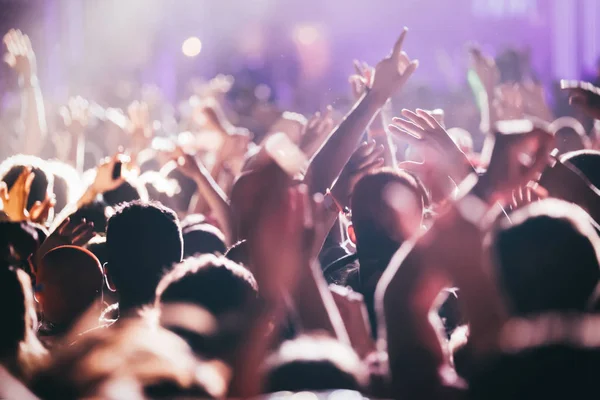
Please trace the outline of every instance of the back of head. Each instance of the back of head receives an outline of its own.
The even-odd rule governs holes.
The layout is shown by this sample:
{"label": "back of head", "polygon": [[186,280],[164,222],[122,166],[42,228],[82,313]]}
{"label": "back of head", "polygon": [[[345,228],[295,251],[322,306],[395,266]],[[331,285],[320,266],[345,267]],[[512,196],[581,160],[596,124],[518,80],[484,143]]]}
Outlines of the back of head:
{"label": "back of head", "polygon": [[106,238],[103,236],[96,236],[90,240],[84,247],[91,252],[99,261],[102,266],[107,262],[107,257]]}
{"label": "back of head", "polygon": [[554,310],[572,311],[576,310],[583,311],[588,309],[591,298],[597,285],[600,274],[598,255],[600,248],[599,238],[589,221],[589,216],[577,206],[556,199],[548,199],[528,206],[511,214],[512,225],[505,221],[492,235],[490,245],[492,263],[499,279],[500,285],[508,297],[508,304],[517,315]]}
{"label": "back of head", "polygon": [[69,216],[72,221],[80,221],[84,219],[89,222],[93,222],[94,226],[93,227],[95,233],[105,233],[106,229],[107,221],[114,212],[114,209],[105,202],[101,200],[95,200],[90,203],[86,204],[79,208]]}
{"label": "back of head", "polygon": [[258,289],[253,274],[243,267],[225,258],[212,255],[204,255],[189,258],[177,265],[163,277],[156,290],[156,304],[167,303],[192,303],[203,307],[217,317],[225,313],[234,312],[242,312],[252,305],[256,300],[258,295]]}
{"label": "back of head", "polygon": [[420,228],[423,211],[423,196],[415,179],[408,174],[400,171],[382,170],[365,176],[355,185],[351,200],[352,216],[352,221],[356,238],[357,251],[361,260],[366,258],[384,260],[388,261],[403,241],[416,233]]}
{"label": "back of head", "polygon": [[251,267],[249,251],[248,244],[246,240],[241,240],[232,245],[225,253],[226,258],[236,263],[246,266]]}
{"label": "back of head", "polygon": [[110,206],[115,206],[119,204],[141,200],[145,202],[148,198],[148,195],[144,185],[133,182],[126,181],[115,189],[105,192],[103,196],[104,201]]}
{"label": "back of head", "polygon": [[267,393],[282,391],[323,391],[337,389],[344,389],[361,391],[367,384],[367,375],[365,366],[353,349],[332,338],[324,336],[303,336],[283,343],[276,352],[267,359],[265,386],[262,390]]}
{"label": "back of head", "polygon": [[210,224],[204,223],[186,227],[182,230],[184,243],[184,257],[192,256],[196,254],[224,254],[227,249],[225,243],[225,237],[221,230]]}
{"label": "back of head", "polygon": [[561,117],[554,121],[549,127],[549,131],[555,134],[555,142],[560,154],[564,154],[569,152],[578,151],[589,148],[591,144],[584,127],[579,121],[571,117]]}
{"label": "back of head", "polygon": [[53,191],[53,187],[54,179],[51,173],[46,171],[47,166],[45,161],[35,156],[18,155],[6,159],[0,166],[0,180],[5,182],[9,190],[14,184],[26,166],[31,166],[35,176],[32,183],[31,188],[27,202],[27,209],[30,209],[36,201],[43,201],[46,197],[48,193]]}
{"label": "back of head", "polygon": [[42,228],[30,222],[11,222],[5,221],[0,223],[0,263],[2,266],[15,265],[26,260],[28,256],[34,252],[45,239],[46,235]]}
{"label": "back of head", "polygon": [[227,383],[222,377],[210,370],[212,380],[208,380],[198,373],[199,363],[183,340],[165,329],[151,325],[140,319],[131,319],[121,324],[107,329],[93,331],[83,336],[73,346],[66,346],[56,354],[48,368],[38,374],[30,386],[36,395],[46,399],[89,398],[125,398],[130,399],[188,397],[192,398],[223,397]]}
{"label": "back of head", "polygon": [[116,210],[115,214],[109,219],[107,226],[106,244],[108,265],[107,270],[108,277],[119,293],[121,307],[126,308],[139,306],[153,301],[155,289],[165,270],[173,264],[181,261],[183,249],[182,237],[178,218],[174,212],[158,203],[131,202]]}
{"label": "back of head", "polygon": [[600,188],[600,151],[594,150],[581,150],[579,151],[575,151],[563,154],[560,159],[562,163],[567,161],[574,166],[596,187]]}
{"label": "back of head", "polygon": [[600,319],[596,315],[573,313],[564,314],[552,312],[528,318],[519,317],[507,321],[502,329],[499,342],[501,351],[485,358],[477,358],[477,368],[473,368],[469,383],[470,398],[481,399],[545,399],[586,398],[597,390],[597,371],[600,365],[599,328]]}
{"label": "back of head", "polygon": [[36,295],[40,304],[45,320],[67,328],[72,325],[79,316],[90,307],[96,303],[99,316],[101,307],[100,301],[103,284],[103,273],[99,260],[88,250],[74,246],[61,246],[50,251],[43,258],[38,269],[36,277],[37,283],[40,288]]}

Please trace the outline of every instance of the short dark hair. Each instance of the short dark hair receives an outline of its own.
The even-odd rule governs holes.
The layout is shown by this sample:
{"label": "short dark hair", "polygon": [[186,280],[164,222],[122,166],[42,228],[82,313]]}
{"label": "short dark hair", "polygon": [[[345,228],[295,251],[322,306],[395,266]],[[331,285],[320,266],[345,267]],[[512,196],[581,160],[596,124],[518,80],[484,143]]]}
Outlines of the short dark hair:
{"label": "short dark hair", "polygon": [[191,257],[176,265],[163,277],[156,289],[156,304],[167,302],[192,303],[201,306],[216,316],[226,312],[242,310],[258,298],[258,286],[252,273],[242,266],[220,256],[206,254],[196,257]]}
{"label": "short dark hair", "polygon": [[148,196],[144,186],[125,181],[117,188],[107,192],[103,193],[102,197],[107,204],[111,206],[115,206],[119,204],[140,200],[144,201],[147,200]]}
{"label": "short dark hair", "polygon": [[121,307],[126,302],[125,307],[142,305],[153,300],[155,288],[166,268],[181,261],[183,248],[182,234],[177,216],[172,210],[156,202],[147,202],[135,201],[122,205],[109,220],[107,226],[106,244],[108,264],[107,271],[119,294]]}
{"label": "short dark hair", "polygon": [[225,243],[225,236],[219,229],[212,225],[207,223],[188,226],[182,230],[184,243],[184,258],[198,254],[225,254],[227,249]]}
{"label": "short dark hair", "polygon": [[541,202],[531,204],[511,214],[511,222],[502,221],[497,229],[492,233],[489,243],[493,264],[501,288],[508,297],[508,304],[512,312],[518,315],[548,311],[587,311],[600,276],[600,266],[598,258],[600,247],[599,238],[589,220],[589,216],[579,206],[554,199],[548,199]]}
{"label": "short dark hair", "polygon": [[93,222],[94,226],[93,227],[94,232],[99,233],[106,233],[107,219],[114,213],[114,209],[102,200],[96,199],[90,203],[86,204],[79,208],[68,217],[73,221],[80,221],[84,219],[88,222]]}
{"label": "short dark hair", "polygon": [[283,343],[275,354],[271,355],[266,362],[267,368],[263,392],[268,393],[280,391],[320,391],[340,389],[363,391],[367,384],[367,379],[366,367],[352,348],[332,338],[325,336],[305,335]]}
{"label": "short dark hair", "polygon": [[574,151],[563,154],[560,158],[561,162],[568,162],[578,169],[594,186],[600,188],[600,151],[594,150],[580,150],[578,151]]}
{"label": "short dark hair", "polygon": [[54,178],[52,173],[48,172],[46,162],[38,157],[22,155],[16,155],[5,160],[0,166],[0,170],[1,180],[5,182],[9,191],[26,166],[32,167],[32,172],[35,174],[27,202],[27,209],[30,209],[36,201],[43,201],[46,197],[48,192],[53,191]]}

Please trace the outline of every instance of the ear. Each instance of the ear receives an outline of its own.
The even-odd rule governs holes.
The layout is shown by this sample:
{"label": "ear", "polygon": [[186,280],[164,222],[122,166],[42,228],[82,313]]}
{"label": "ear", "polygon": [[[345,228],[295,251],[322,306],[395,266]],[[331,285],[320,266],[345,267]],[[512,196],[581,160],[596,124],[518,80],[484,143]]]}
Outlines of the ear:
{"label": "ear", "polygon": [[348,237],[353,244],[356,245],[356,238],[355,231],[353,227],[353,224],[350,223],[347,227],[347,231]]}
{"label": "ear", "polygon": [[106,261],[103,266],[103,273],[107,288],[112,292],[116,292],[116,289],[110,277],[110,275],[108,271],[108,264]]}

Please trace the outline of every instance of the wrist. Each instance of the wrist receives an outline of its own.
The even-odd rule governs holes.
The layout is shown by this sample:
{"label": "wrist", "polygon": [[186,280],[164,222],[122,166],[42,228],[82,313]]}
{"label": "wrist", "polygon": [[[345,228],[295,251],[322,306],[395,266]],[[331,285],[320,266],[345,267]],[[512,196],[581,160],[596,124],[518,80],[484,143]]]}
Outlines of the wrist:
{"label": "wrist", "polygon": [[19,76],[18,81],[19,87],[22,89],[32,88],[36,88],[39,87],[39,81],[36,75],[34,74],[24,74]]}
{"label": "wrist", "polygon": [[389,95],[386,93],[382,93],[378,90],[371,89],[364,94],[360,102],[364,102],[368,107],[374,111],[381,109],[385,105],[389,98]]}
{"label": "wrist", "polygon": [[338,213],[344,213],[348,211],[349,199],[349,195],[343,191],[339,190],[339,185],[334,185],[331,189],[327,189],[324,198],[324,204],[326,208],[330,211]]}

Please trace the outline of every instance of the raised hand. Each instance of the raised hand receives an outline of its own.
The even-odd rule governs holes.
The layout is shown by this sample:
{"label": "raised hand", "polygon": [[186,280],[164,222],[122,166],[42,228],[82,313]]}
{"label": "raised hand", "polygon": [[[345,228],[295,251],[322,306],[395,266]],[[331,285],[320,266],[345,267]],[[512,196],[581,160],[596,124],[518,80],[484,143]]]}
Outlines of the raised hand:
{"label": "raised hand", "polygon": [[418,60],[412,60],[408,57],[407,53],[402,50],[403,43],[408,30],[406,27],[394,45],[390,55],[382,60],[376,65],[371,90],[376,97],[379,98],[382,104],[406,83],[418,66]]}
{"label": "raised hand", "polygon": [[228,168],[232,174],[236,175],[241,172],[244,162],[244,157],[247,151],[253,135],[245,128],[239,128],[235,127],[230,132],[223,136],[223,141],[218,153],[215,165],[224,165]]}
{"label": "raised hand", "polygon": [[7,48],[8,52],[5,54],[4,59],[10,67],[16,70],[19,74],[21,76],[28,79],[36,75],[36,59],[35,54],[32,48],[31,42],[28,36],[19,30],[12,29],[4,36],[3,40]]}
{"label": "raised hand", "polygon": [[354,67],[356,74],[350,76],[349,79],[354,97],[357,100],[363,95],[366,90],[371,88],[373,83],[373,78],[375,73],[375,69],[364,62],[360,63],[360,62],[354,59]]}
{"label": "raised hand", "polygon": [[383,146],[377,145],[375,141],[371,139],[367,142],[362,143],[352,156],[342,171],[339,177],[333,186],[331,191],[335,198],[339,201],[341,206],[349,206],[351,196],[355,185],[361,178],[370,172],[382,167],[384,164],[383,154],[384,150]]}
{"label": "raised hand", "polygon": [[128,126],[128,130],[131,136],[130,139],[132,150],[136,153],[148,147],[154,134],[152,124],[150,120],[148,105],[144,102],[134,101],[129,105],[128,110],[129,119]]}
{"label": "raised hand", "polygon": [[333,110],[331,106],[328,106],[323,114],[319,112],[315,113],[308,121],[301,136],[299,146],[306,156],[309,158],[319,149],[331,132],[334,126],[332,115]]}
{"label": "raised hand", "polygon": [[55,204],[55,200],[53,196],[48,196],[42,201],[36,201],[28,211],[27,204],[32,183],[35,176],[30,167],[25,167],[9,191],[4,181],[0,183],[0,196],[3,206],[3,210],[10,220],[15,222],[24,221],[30,221],[43,224],[48,219],[50,212]]}
{"label": "raised hand", "polygon": [[515,189],[512,193],[512,200],[510,206],[511,210],[515,210],[519,208],[523,207],[534,202],[548,197],[549,193],[542,187],[537,184],[531,184],[526,186]]}
{"label": "raised hand", "polygon": [[16,180],[10,190],[7,190],[6,184],[3,185],[1,192],[3,199],[4,207],[4,211],[11,220],[16,222],[20,221],[24,221],[28,219],[27,207],[27,203],[32,183],[35,176],[31,167],[24,167],[21,173]]}
{"label": "raised hand", "polygon": [[394,132],[401,135],[400,138],[406,141],[418,151],[425,162],[437,167],[440,170],[444,171],[456,181],[461,181],[468,173],[472,172],[472,167],[464,153],[462,152],[446,131],[434,117],[425,110],[418,109],[414,112],[403,108],[402,115],[406,118],[393,118],[394,125],[390,125],[390,129]]}
{"label": "raised hand", "polygon": [[473,48],[470,50],[471,60],[471,67],[488,93],[492,92],[499,81],[500,74],[493,58],[485,55],[477,48]]}
{"label": "raised hand", "polygon": [[84,246],[90,239],[94,237],[93,224],[92,222],[88,222],[84,219],[78,222],[73,222],[67,217],[46,239],[40,246],[38,250],[34,254],[33,260],[34,264],[34,270],[37,271],[37,267],[41,261],[44,255],[53,249],[65,245]]}
{"label": "raised hand", "polygon": [[510,202],[512,198],[512,191],[537,179],[549,161],[549,155],[554,146],[554,136],[542,128],[536,127],[531,123],[521,132],[513,133],[496,133],[494,145],[486,174],[481,177],[476,190],[477,194],[488,201],[499,201]]}
{"label": "raised hand", "polygon": [[247,238],[253,271],[258,281],[268,298],[277,298],[285,291],[289,291],[296,282],[302,268],[308,265],[313,243],[311,233],[314,229],[313,207],[306,186],[289,187],[290,180],[275,171],[270,170],[267,174],[273,172],[280,177],[263,196],[261,204],[256,213],[253,233]]}
{"label": "raised hand", "polygon": [[124,164],[130,163],[130,158],[123,154],[119,153],[111,157],[106,159],[97,167],[95,179],[91,186],[95,194],[101,194],[118,188],[125,180],[122,171],[117,176],[113,176],[116,167],[118,172],[118,163],[121,163],[121,169],[125,168]]}
{"label": "raised hand", "polygon": [[173,152],[172,157],[177,163],[177,168],[186,176],[191,179],[196,180],[202,175],[201,169],[205,168],[204,166],[194,155],[184,152],[181,147],[177,146]]}
{"label": "raised hand", "polygon": [[70,98],[67,105],[62,107],[59,112],[67,129],[71,134],[78,135],[83,133],[88,124],[89,116],[89,104],[87,100],[80,96]]}
{"label": "raised hand", "polygon": [[198,103],[194,108],[192,116],[196,124],[198,124],[201,128],[218,132],[225,135],[233,131],[234,127],[228,120],[218,102],[213,98],[208,98]]}

